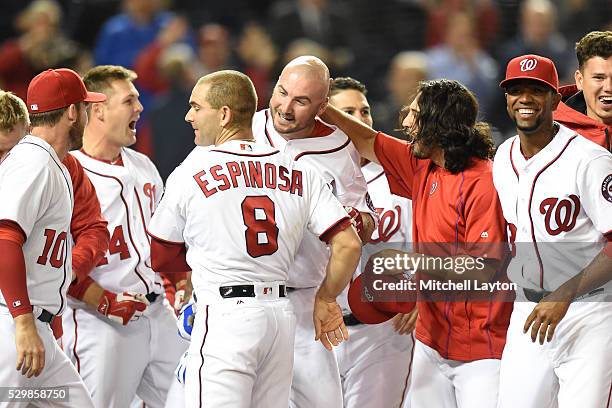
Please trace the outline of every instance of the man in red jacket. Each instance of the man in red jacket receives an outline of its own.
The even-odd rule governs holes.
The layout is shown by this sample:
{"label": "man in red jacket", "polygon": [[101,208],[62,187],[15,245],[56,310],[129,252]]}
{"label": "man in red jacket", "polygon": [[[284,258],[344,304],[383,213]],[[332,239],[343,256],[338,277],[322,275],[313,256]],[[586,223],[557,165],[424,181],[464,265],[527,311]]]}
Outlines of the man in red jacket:
{"label": "man in red jacket", "polygon": [[[497,194],[493,184],[490,158],[492,143],[487,127],[476,121],[478,106],[474,94],[456,81],[436,80],[421,83],[413,103],[402,111],[404,132],[411,142],[400,140],[376,131],[329,104],[322,117],[325,122],[336,125],[349,136],[361,156],[382,165],[392,194],[412,199],[413,221],[413,241],[417,253],[403,255],[428,260],[418,266],[417,280],[444,284],[470,278],[452,265],[482,262],[480,278],[488,281],[499,269],[505,259],[506,226]],[[464,408],[493,408],[497,405],[500,361],[512,308],[512,303],[495,301],[496,297],[463,296],[457,291],[447,290],[434,295],[429,291],[420,291],[417,303],[419,317],[417,321],[410,401],[411,407]],[[450,267],[436,267],[435,258],[448,260]],[[390,258],[400,253],[388,249],[383,257]]]}
{"label": "man in red jacket", "polygon": [[576,45],[576,51],[579,67],[575,74],[576,85],[564,86],[559,89],[563,99],[554,113],[554,120],[578,132],[588,139],[612,152],[612,31],[593,31],[584,36]]}

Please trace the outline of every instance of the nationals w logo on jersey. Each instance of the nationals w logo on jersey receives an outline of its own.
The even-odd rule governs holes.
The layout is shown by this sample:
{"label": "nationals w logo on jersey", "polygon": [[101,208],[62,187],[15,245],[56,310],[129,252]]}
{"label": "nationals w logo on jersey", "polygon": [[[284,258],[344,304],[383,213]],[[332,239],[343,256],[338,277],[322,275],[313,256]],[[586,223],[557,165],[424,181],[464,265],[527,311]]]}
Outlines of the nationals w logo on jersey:
{"label": "nationals w logo on jersey", "polygon": [[581,208],[579,197],[573,194],[568,197],[563,199],[553,198],[547,198],[542,201],[539,209],[541,214],[545,214],[544,221],[546,231],[552,236],[556,236],[563,232],[569,232],[575,227],[576,221]]}

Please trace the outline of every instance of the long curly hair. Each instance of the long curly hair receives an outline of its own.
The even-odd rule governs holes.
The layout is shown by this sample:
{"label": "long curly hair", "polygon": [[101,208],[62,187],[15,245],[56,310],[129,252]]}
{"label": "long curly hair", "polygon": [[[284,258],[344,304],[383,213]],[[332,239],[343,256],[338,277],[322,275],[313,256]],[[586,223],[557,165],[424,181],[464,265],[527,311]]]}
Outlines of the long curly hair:
{"label": "long curly hair", "polygon": [[[456,81],[443,79],[421,82],[417,90],[419,112],[416,116],[414,125],[412,129],[403,128],[404,133],[414,142],[418,141],[421,145],[441,148],[444,152],[445,168],[455,175],[469,167],[473,158],[488,159],[493,157],[494,146],[489,126],[482,122],[477,122],[478,103],[473,93]],[[404,118],[408,113],[408,109],[404,108],[401,112]]]}

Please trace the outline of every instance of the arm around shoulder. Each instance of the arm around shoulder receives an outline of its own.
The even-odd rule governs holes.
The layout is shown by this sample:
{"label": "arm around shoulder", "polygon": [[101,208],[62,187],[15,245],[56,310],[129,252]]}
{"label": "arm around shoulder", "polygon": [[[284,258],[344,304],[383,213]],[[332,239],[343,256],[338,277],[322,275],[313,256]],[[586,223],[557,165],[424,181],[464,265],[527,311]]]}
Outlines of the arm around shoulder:
{"label": "arm around shoulder", "polygon": [[328,104],[324,112],[321,116],[321,119],[328,123],[336,126],[342,130],[351,140],[362,157],[374,162],[378,163],[374,148],[377,132],[356,119],[333,106]]}

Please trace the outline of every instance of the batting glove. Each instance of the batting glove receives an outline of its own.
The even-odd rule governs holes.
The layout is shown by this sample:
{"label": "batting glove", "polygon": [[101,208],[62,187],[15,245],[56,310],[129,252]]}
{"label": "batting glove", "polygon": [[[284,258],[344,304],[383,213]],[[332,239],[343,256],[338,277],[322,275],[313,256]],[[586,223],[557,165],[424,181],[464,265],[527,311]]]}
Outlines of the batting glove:
{"label": "batting glove", "polygon": [[349,206],[345,206],[344,208],[351,220],[351,222],[357,231],[358,234],[360,235],[364,228],[362,216],[360,212],[356,209],[353,207]]}
{"label": "batting glove", "polygon": [[145,310],[150,304],[144,295],[130,292],[115,293],[105,290],[103,294],[97,309],[98,312],[106,317],[110,320],[123,325],[127,325],[131,321],[138,320]]}
{"label": "batting glove", "polygon": [[181,357],[178,365],[175,371],[175,374],[177,379],[180,384],[184,385],[186,380],[186,371],[187,365],[188,351],[185,351],[183,355]]}
{"label": "batting glove", "polygon": [[179,336],[186,340],[190,340],[194,322],[196,310],[196,303],[187,303],[181,310],[178,317],[177,322],[178,332]]}

